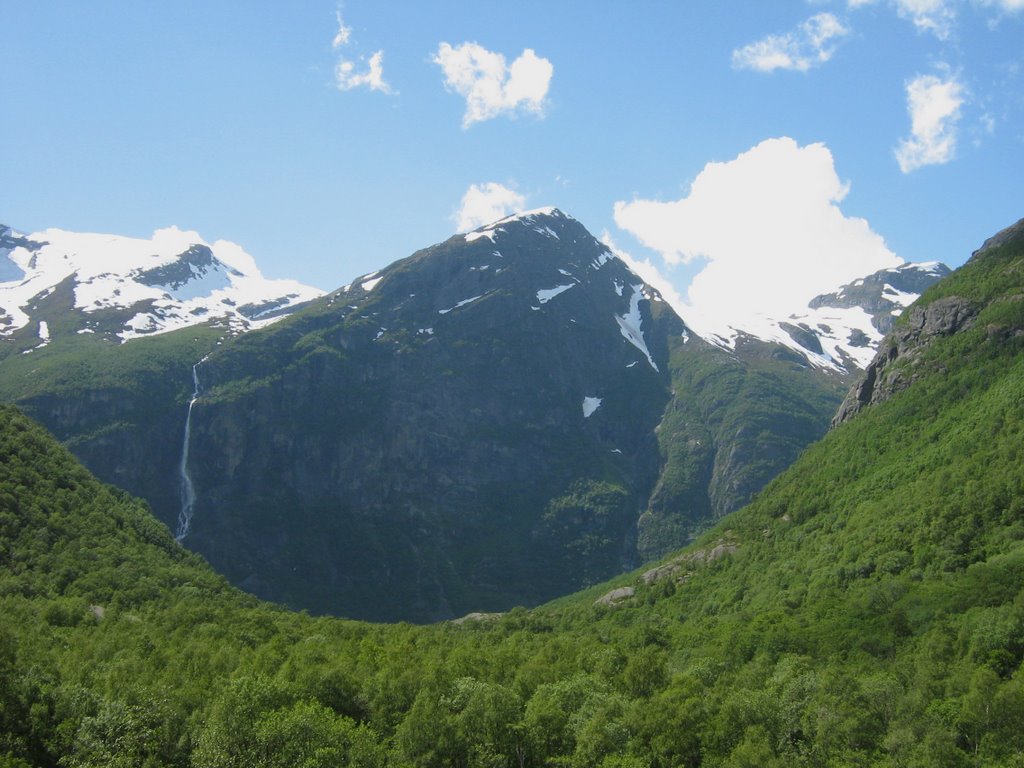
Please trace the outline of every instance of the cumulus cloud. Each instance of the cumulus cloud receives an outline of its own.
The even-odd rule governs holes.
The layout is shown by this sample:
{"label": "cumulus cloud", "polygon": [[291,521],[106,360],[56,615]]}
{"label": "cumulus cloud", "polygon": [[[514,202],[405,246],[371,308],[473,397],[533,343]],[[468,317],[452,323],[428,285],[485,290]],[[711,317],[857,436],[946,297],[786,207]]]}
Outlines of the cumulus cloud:
{"label": "cumulus cloud", "polygon": [[732,57],[733,67],[768,72],[778,69],[805,71],[829,61],[835,51],[837,41],[848,34],[850,30],[832,13],[819,13],[809,18],[792,31],[778,35],[771,35],[733,51]]}
{"label": "cumulus cloud", "polygon": [[944,79],[934,75],[921,75],[907,83],[907,105],[911,120],[911,136],[900,142],[895,152],[901,171],[907,173],[927,165],[946,163],[954,157],[957,140],[957,127],[964,98],[964,87],[953,74]]}
{"label": "cumulus cloud", "polygon": [[526,201],[524,196],[497,182],[489,182],[482,184],[471,184],[463,196],[459,209],[453,216],[458,232],[466,232],[518,212],[524,210]]}
{"label": "cumulus cloud", "polygon": [[364,87],[387,94],[393,93],[392,88],[383,78],[382,65],[383,50],[374,53],[367,63],[367,69],[361,72],[356,71],[356,63],[346,59],[339,59],[335,71],[335,80],[337,88],[342,91],[349,91],[360,87]]}
{"label": "cumulus cloud", "polygon": [[[766,317],[784,318],[806,305],[810,299],[864,275],[902,263],[864,219],[845,216],[838,206],[848,193],[848,186],[839,180],[830,150],[822,143],[800,147],[793,139],[786,137],[764,141],[731,161],[708,163],[694,181],[687,197],[669,203],[643,199],[614,204],[615,223],[657,252],[665,261],[664,272],[684,299],[675,308],[688,323],[720,328]],[[680,281],[679,272],[699,270],[692,280]],[[691,270],[681,270],[680,264],[691,264]]]}
{"label": "cumulus cloud", "polygon": [[490,119],[503,114],[513,114],[521,110],[542,116],[554,67],[549,60],[537,56],[533,49],[527,49],[509,65],[502,54],[490,51],[475,43],[464,43],[456,47],[441,42],[433,61],[442,68],[446,88],[466,98],[466,109],[462,123],[463,128],[467,128],[474,123]]}

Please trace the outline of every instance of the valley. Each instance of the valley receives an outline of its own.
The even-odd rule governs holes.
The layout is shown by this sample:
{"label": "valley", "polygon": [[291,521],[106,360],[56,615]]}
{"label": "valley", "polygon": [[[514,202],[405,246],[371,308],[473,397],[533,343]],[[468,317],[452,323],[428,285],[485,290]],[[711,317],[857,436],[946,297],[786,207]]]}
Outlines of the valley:
{"label": "valley", "polygon": [[[932,287],[896,322],[875,375],[886,395],[869,398],[740,509],[657,563],[538,607],[426,626],[373,624],[294,613],[243,594],[177,542],[140,501],[94,479],[65,448],[9,405],[0,412],[0,609],[0,752],[9,765],[445,765],[571,765],[638,766],[879,764],[884,765],[1012,765],[1021,756],[1022,554],[1020,448],[1024,417],[1024,224],[989,241],[965,266]],[[953,304],[961,308],[956,323],[924,322]]]}
{"label": "valley", "polygon": [[[557,209],[540,209],[498,221],[420,251],[252,328],[240,326],[231,305],[215,304],[229,271],[201,242],[161,261],[125,262],[123,284],[166,282],[164,298],[130,298],[112,323],[105,304],[83,307],[80,298],[96,267],[32,278],[42,289],[23,328],[9,333],[0,372],[0,393],[51,429],[97,476],[142,497],[183,542],[244,590],[296,609],[373,620],[432,621],[541,603],[649,562],[682,546],[718,519],[742,506],[824,432],[865,355],[913,295],[942,276],[944,267],[904,265],[823,297],[760,337],[733,329],[706,340],[691,330],[662,297],[577,221]],[[185,298],[209,307],[181,329],[179,318],[141,338],[118,330],[124,316]],[[8,235],[12,258],[29,269],[29,255],[70,247],[70,232],[49,242]],[[46,346],[26,346],[26,335],[44,322],[51,331]],[[237,246],[214,245],[241,265]],[[113,240],[124,254],[135,243]]]}

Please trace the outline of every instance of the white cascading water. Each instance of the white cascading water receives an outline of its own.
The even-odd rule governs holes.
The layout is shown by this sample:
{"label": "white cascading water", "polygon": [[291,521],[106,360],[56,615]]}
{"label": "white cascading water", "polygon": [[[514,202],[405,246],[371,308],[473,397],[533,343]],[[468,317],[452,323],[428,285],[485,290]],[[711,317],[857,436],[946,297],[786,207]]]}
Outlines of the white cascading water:
{"label": "white cascading water", "polygon": [[179,512],[177,530],[175,534],[176,541],[181,542],[189,532],[195,500],[195,491],[193,483],[188,467],[190,443],[190,434],[192,410],[200,394],[200,385],[198,373],[198,366],[207,359],[205,357],[192,367],[192,375],[194,386],[193,393],[188,405],[181,459],[179,470],[179,478],[181,507]]}

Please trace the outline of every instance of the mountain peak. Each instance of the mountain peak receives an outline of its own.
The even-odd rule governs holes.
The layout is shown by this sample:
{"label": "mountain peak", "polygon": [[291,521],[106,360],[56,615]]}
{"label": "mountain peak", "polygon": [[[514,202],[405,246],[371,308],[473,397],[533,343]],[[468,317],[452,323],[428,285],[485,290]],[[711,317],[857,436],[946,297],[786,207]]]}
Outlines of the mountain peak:
{"label": "mountain peak", "polygon": [[12,336],[27,326],[34,337],[36,324],[46,322],[49,304],[56,302],[79,318],[73,325],[77,333],[98,333],[118,341],[161,333],[216,319],[236,330],[244,330],[320,295],[320,291],[291,280],[269,280],[263,277],[252,258],[240,247],[225,240],[207,244],[198,233],[173,226],[156,230],[149,239],[106,234],[70,232],[54,228],[24,236],[0,226],[0,336]]}
{"label": "mountain peak", "polygon": [[579,223],[556,207],[542,207],[535,209],[516,213],[480,227],[464,235],[466,242],[471,242],[484,237],[493,240],[497,233],[503,231],[503,228],[513,224],[521,224],[535,228],[538,232],[544,234],[546,230],[551,236],[558,237],[550,227],[552,223],[560,221]]}

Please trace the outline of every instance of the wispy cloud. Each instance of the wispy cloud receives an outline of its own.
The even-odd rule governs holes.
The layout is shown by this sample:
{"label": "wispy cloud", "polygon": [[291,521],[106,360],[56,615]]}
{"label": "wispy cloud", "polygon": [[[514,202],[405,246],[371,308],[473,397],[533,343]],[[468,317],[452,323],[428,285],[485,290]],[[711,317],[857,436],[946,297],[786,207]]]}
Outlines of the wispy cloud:
{"label": "wispy cloud", "polygon": [[849,33],[849,29],[832,13],[819,13],[806,20],[795,29],[784,34],[771,35],[733,51],[732,58],[733,66],[739,69],[748,69],[764,72],[771,72],[778,69],[804,71],[826,63],[834,54],[838,41]]}
{"label": "wispy cloud", "polygon": [[336,13],[336,18],[338,29],[332,43],[332,47],[335,51],[347,44],[351,36],[352,28],[345,25],[340,9]]}
{"label": "wispy cloud", "polygon": [[466,232],[497,220],[514,213],[524,210],[526,201],[524,196],[497,182],[488,182],[480,185],[471,184],[463,196],[458,210],[452,217],[459,232]]}
{"label": "wispy cloud", "polygon": [[995,7],[1007,13],[1015,13],[1024,10],[1024,0],[981,0],[983,5]]}
{"label": "wispy cloud", "polygon": [[931,33],[941,40],[947,40],[951,35],[956,17],[956,12],[952,2],[948,0],[893,0],[900,16],[911,21],[918,30]]}
{"label": "wispy cloud", "polygon": [[[894,8],[900,17],[909,21],[921,32],[933,33],[939,40],[947,40],[952,35],[956,18],[955,0],[889,0],[889,5]],[[878,0],[847,0],[847,5],[851,10],[875,4]],[[1021,0],[980,0],[984,4],[1024,4]]]}
{"label": "wispy cloud", "polygon": [[538,56],[532,49],[527,49],[509,65],[502,54],[490,51],[476,43],[464,43],[456,47],[442,42],[432,61],[441,67],[446,88],[466,98],[466,109],[461,126],[466,129],[474,123],[521,111],[542,115],[554,67],[549,60]]}
{"label": "wispy cloud", "polygon": [[[359,56],[359,61],[366,64],[362,71],[357,71],[357,61],[351,58],[339,55],[335,68],[335,85],[341,91],[349,91],[363,87],[386,94],[396,93],[383,78],[383,50],[378,50],[370,56],[368,62],[363,56]],[[332,50],[337,51],[348,46],[352,40],[352,27],[345,25],[340,9],[335,14],[338,28],[332,42]]]}
{"label": "wispy cloud", "polygon": [[951,74],[944,78],[934,75],[920,75],[906,85],[908,112],[911,118],[911,135],[900,143],[895,152],[901,171],[907,173],[924,166],[949,162],[955,155],[957,140],[957,129],[965,96],[965,88],[955,75]]}
{"label": "wispy cloud", "polygon": [[344,59],[339,60],[335,72],[335,79],[338,89],[342,91],[349,91],[360,87],[364,87],[387,94],[393,93],[392,87],[383,79],[383,50],[379,50],[372,55],[367,63],[367,69],[361,72],[357,72],[355,62]]}

